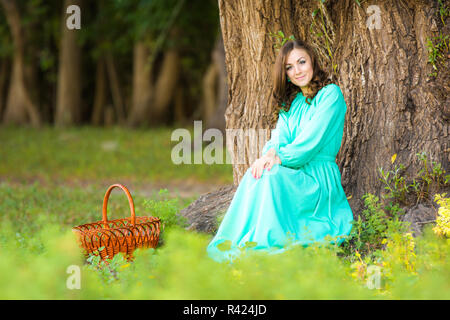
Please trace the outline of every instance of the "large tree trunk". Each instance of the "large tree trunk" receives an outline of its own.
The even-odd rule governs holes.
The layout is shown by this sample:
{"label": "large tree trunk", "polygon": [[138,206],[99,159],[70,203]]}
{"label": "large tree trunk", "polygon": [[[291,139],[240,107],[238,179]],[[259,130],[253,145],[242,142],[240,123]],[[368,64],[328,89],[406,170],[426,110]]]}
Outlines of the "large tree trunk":
{"label": "large tree trunk", "polygon": [[[361,9],[351,1],[340,1],[329,9],[330,13],[337,12],[344,13],[334,18],[336,35],[334,51],[338,65],[338,78],[349,108],[346,117],[346,127],[339,162],[342,172],[343,184],[348,192],[354,196],[354,207],[358,209],[356,201],[366,192],[380,193],[382,186],[379,180],[378,167],[389,168],[392,155],[398,154],[397,161],[406,164],[410,174],[419,171],[416,154],[425,151],[432,160],[441,163],[448,171],[450,158],[449,147],[449,123],[444,114],[445,96],[439,91],[448,92],[448,76],[445,89],[441,82],[442,78],[434,79],[428,76],[433,71],[428,62],[427,38],[435,36],[440,20],[436,5],[426,1],[381,1],[377,3],[380,10],[381,28],[368,28],[368,5],[363,5]],[[448,75],[448,63],[440,73]]]}
{"label": "large tree trunk", "polygon": [[34,126],[39,126],[41,122],[38,108],[31,100],[25,81],[25,45],[23,29],[21,25],[21,20],[19,11],[16,2],[12,0],[1,0],[11,32],[14,46],[14,52],[10,83],[3,122],[7,124],[25,124],[29,122]]}
{"label": "large tree trunk", "polygon": [[[440,162],[445,170],[449,171],[450,155],[449,140],[449,63],[447,59],[441,67],[436,78],[427,76],[432,72],[432,67],[428,64],[427,39],[439,35],[438,31],[444,29],[443,34],[448,34],[449,26],[448,18],[444,28],[440,20],[437,2],[416,0],[388,1],[378,1],[375,10],[368,10],[369,4],[363,3],[360,8],[355,0],[338,0],[322,2],[313,0],[294,2],[286,0],[273,1],[245,0],[238,2],[219,0],[220,19],[225,48],[229,88],[226,115],[226,129],[244,129],[267,128],[271,96],[271,68],[275,60],[274,41],[267,33],[282,30],[286,36],[292,35],[307,41],[315,47],[324,65],[334,72],[337,84],[341,87],[347,104],[347,111],[342,145],[337,159],[342,175],[343,186],[348,196],[352,196],[349,202],[356,215],[361,208],[360,197],[367,192],[380,194],[383,188],[379,179],[378,167],[391,168],[391,155],[398,154],[397,161],[406,165],[410,173],[419,171],[416,153],[426,152],[433,161]],[[255,135],[247,140],[234,140],[232,135],[227,138],[227,145],[233,160],[234,186],[238,185],[246,169],[259,155],[264,142]],[[202,231],[212,230],[216,215],[220,214],[220,210],[213,211],[202,201],[198,201],[180,213],[189,218],[190,227]],[[313,12],[319,7],[322,13],[317,13],[313,31],[327,31],[321,38],[310,29],[313,22]],[[222,201],[223,194],[217,190],[208,197],[209,201]],[[204,223],[192,218],[191,212],[206,212]],[[373,15],[378,11],[381,24],[374,27]],[[231,194],[236,189],[228,189]]]}
{"label": "large tree trunk", "polygon": [[81,5],[81,0],[65,0],[64,5],[64,11],[61,22],[62,33],[61,38],[59,61],[59,70],[58,75],[55,122],[56,126],[63,126],[76,124],[80,122],[81,118],[81,105],[82,101],[81,96],[81,49],[77,42],[77,29],[70,30],[66,25],[66,19],[68,16],[65,11],[69,5]]}
{"label": "large tree trunk", "polygon": [[[341,87],[348,107],[343,142],[337,161],[341,170],[343,185],[348,195],[352,195],[351,206],[358,211],[359,205],[358,200],[366,192],[378,193],[382,187],[378,177],[378,167],[389,167],[391,156],[398,153],[397,159],[408,166],[409,170],[418,171],[415,153],[425,151],[433,161],[441,162],[447,171],[449,167],[449,123],[445,116],[445,88],[427,75],[433,70],[427,62],[426,38],[435,36],[440,22],[436,4],[421,0],[399,1],[377,1],[380,11],[381,29],[368,28],[368,4],[363,3],[360,8],[354,0],[329,1],[322,7],[330,38],[328,51],[323,41],[310,32],[312,13],[318,6],[318,1],[293,2],[285,0],[276,1],[246,0],[238,3],[220,0],[219,4],[221,25],[224,39],[229,85],[229,102],[226,114],[227,129],[267,128],[267,122],[271,97],[271,68],[275,60],[274,39],[267,34],[282,29],[286,36],[291,34],[317,46],[324,64],[330,67],[336,63],[337,84]],[[248,167],[260,154],[262,144],[256,136],[244,141],[245,147],[227,138],[227,145],[233,158],[234,180],[236,186]],[[440,73],[448,75],[448,64]],[[244,158],[237,150],[246,150]]]}
{"label": "large tree trunk", "polygon": [[276,30],[284,30],[286,34],[292,34],[295,26],[302,23],[292,15],[294,10],[292,1],[255,1],[247,0],[239,2],[219,1],[220,20],[224,44],[229,88],[228,93],[228,106],[225,113],[226,125],[227,130],[233,129],[237,130],[241,129],[248,133],[250,129],[266,129],[264,140],[258,135],[247,136],[243,140],[235,139],[235,135],[227,135],[227,148],[232,158],[234,181],[236,186],[250,164],[258,158],[264,142],[270,137],[270,131],[267,125],[269,119],[271,95],[271,68],[275,59],[275,53],[272,48],[273,40],[267,33]]}

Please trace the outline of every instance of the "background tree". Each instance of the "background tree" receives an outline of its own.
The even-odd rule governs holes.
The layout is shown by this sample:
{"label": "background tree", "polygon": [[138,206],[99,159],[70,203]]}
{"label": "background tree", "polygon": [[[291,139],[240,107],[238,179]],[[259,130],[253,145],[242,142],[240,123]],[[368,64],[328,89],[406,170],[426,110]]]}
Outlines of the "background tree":
{"label": "background tree", "polygon": [[[216,1],[190,1],[188,7],[183,0],[158,1],[150,0],[77,1],[39,0],[22,1],[4,0],[0,6],[0,114],[4,123],[24,124],[45,122],[50,124],[73,125],[92,123],[96,125],[124,124],[139,125],[170,125],[176,122],[188,124],[193,117],[200,118],[201,80],[211,58],[211,53],[218,30],[218,9]],[[68,5],[79,3],[81,11],[81,30],[67,30],[66,21],[70,15],[65,12]]]}
{"label": "background tree", "polygon": [[13,47],[8,26],[6,19],[3,14],[3,10],[0,10],[0,123],[1,121],[3,112],[6,101],[7,93],[7,83],[10,71],[10,58],[12,55]]}
{"label": "background tree", "polygon": [[216,40],[214,48],[211,55],[211,62],[203,78],[203,95],[202,106],[203,114],[202,118],[206,121],[206,129],[211,128],[216,128],[220,130],[225,134],[225,120],[224,116],[227,105],[227,91],[228,91],[226,74],[225,57],[222,35],[219,33]]}
{"label": "background tree", "polygon": [[[73,17],[78,13],[76,11],[67,13],[67,8],[72,5],[81,7],[81,0],[65,0],[64,3],[61,21],[61,37],[59,51],[59,64],[58,81],[56,103],[56,107],[55,124],[60,126],[78,124],[81,120],[81,110],[82,106],[81,99],[82,90],[81,59],[82,50],[78,41],[78,28],[71,29],[67,26],[66,21],[69,23],[76,23]],[[79,14],[80,16],[80,29],[81,27],[81,8]]]}
{"label": "background tree", "polygon": [[[24,25],[21,14],[21,8],[16,1],[10,0],[2,0],[1,3],[3,7],[5,16],[9,26],[13,43],[13,57],[10,81],[6,106],[3,118],[3,122],[9,124],[23,124],[30,123],[34,126],[39,126],[41,122],[38,106],[32,101],[30,93],[29,83],[26,82],[26,74],[27,70],[26,61],[26,35]],[[34,5],[34,2],[26,3],[29,7]]]}

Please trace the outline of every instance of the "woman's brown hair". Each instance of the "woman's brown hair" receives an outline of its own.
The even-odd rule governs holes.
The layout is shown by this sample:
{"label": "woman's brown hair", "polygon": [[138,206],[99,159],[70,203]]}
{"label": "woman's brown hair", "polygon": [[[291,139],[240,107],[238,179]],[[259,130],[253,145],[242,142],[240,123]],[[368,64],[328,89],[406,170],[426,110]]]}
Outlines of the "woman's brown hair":
{"label": "woman's brown hair", "polygon": [[289,40],[279,50],[273,69],[273,100],[272,111],[270,119],[272,128],[276,124],[280,110],[289,111],[292,102],[301,88],[287,81],[285,65],[287,57],[294,48],[305,50],[310,57],[313,69],[313,76],[308,86],[311,92],[305,95],[307,104],[311,104],[310,103],[320,89],[332,82],[327,72],[322,69],[315,53],[309,45],[301,40]]}

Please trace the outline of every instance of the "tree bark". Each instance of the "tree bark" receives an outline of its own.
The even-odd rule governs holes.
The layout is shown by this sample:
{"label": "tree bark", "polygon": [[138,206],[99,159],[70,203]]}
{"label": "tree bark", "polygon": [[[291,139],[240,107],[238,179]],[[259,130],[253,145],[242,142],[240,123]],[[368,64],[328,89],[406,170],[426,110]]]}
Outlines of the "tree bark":
{"label": "tree bark", "polygon": [[96,71],[95,92],[91,122],[92,124],[97,126],[101,125],[104,119],[103,117],[106,103],[107,103],[107,94],[106,73],[105,62],[103,58],[99,57],[97,64]]}
{"label": "tree bark", "polygon": [[173,101],[178,80],[180,76],[180,58],[176,48],[169,48],[165,52],[161,68],[155,84],[154,101],[150,109],[151,117],[153,124],[164,122],[167,120],[170,113],[168,109],[169,105]]}
{"label": "tree bark", "polygon": [[[381,11],[381,29],[367,27],[367,5],[363,4],[361,9],[351,1],[343,1],[330,8],[330,12],[346,12],[333,19],[336,23],[336,44],[335,53],[338,64],[338,78],[348,106],[344,138],[339,156],[339,163],[342,170],[342,180],[347,192],[355,197],[353,204],[357,210],[362,203],[355,203],[365,192],[380,193],[383,187],[379,180],[378,168],[391,168],[391,156],[398,153],[397,162],[404,163],[408,168],[408,173],[413,174],[420,170],[416,154],[425,151],[431,160],[440,162],[448,172],[450,159],[449,146],[449,120],[444,118],[443,109],[446,98],[438,93],[443,89],[443,83],[428,76],[433,69],[427,64],[428,56],[426,45],[427,38],[435,36],[438,30],[439,14],[435,5],[427,1],[381,1],[377,3]],[[448,63],[441,72],[448,75]]]}
{"label": "tree bark", "polygon": [[29,122],[34,126],[40,126],[41,120],[38,108],[32,101],[30,97],[29,92],[26,86],[24,72],[25,74],[25,44],[20,15],[16,2],[12,0],[1,0],[12,36],[14,47],[14,52],[10,83],[3,122],[7,124],[25,124]]}
{"label": "tree bark", "polygon": [[187,224],[186,229],[206,233],[216,233],[218,226],[218,219],[226,213],[237,187],[232,185],[230,186],[225,186],[216,190],[203,195],[186,208],[181,211],[177,214],[186,219]]}
{"label": "tree bark", "polygon": [[106,68],[108,72],[108,76],[110,85],[114,108],[116,114],[117,120],[119,124],[123,124],[125,121],[125,107],[124,103],[120,84],[113,56],[111,52],[106,53]]}
{"label": "tree bark", "polygon": [[285,34],[293,34],[294,26],[300,24],[293,16],[294,9],[292,1],[254,1],[246,0],[238,3],[220,0],[219,5],[221,30],[224,44],[226,67],[229,87],[228,92],[228,106],[225,113],[226,129],[244,130],[244,133],[250,133],[249,129],[265,129],[265,136],[255,135],[247,135],[242,140],[236,139],[234,135],[227,135],[226,144],[233,163],[233,171],[234,183],[237,185],[248,167],[257,159],[266,140],[270,138],[270,128],[266,125],[269,121],[271,94],[271,68],[275,59],[275,53],[272,47],[273,41],[267,33],[277,30],[284,30]]}
{"label": "tree bark", "polygon": [[64,126],[76,124],[81,121],[81,109],[82,105],[81,92],[81,49],[77,42],[77,29],[70,30],[66,25],[66,19],[67,17],[66,10],[69,5],[81,5],[81,0],[65,0],[63,10],[62,21],[61,25],[62,29],[60,46],[59,65],[57,91],[55,121],[55,125],[60,126]]}
{"label": "tree bark", "polygon": [[[267,33],[282,30],[286,36],[292,34],[297,38],[302,38],[316,47],[324,65],[332,69],[332,61],[336,66],[337,84],[341,87],[348,107],[342,145],[336,161],[341,169],[343,185],[348,195],[352,195],[350,203],[355,210],[360,209],[358,200],[366,192],[378,193],[383,189],[378,177],[378,167],[389,168],[392,154],[398,154],[397,161],[406,164],[411,172],[418,172],[416,153],[425,151],[433,161],[440,162],[447,171],[449,167],[449,121],[444,115],[445,95],[439,94],[444,87],[428,76],[432,69],[427,63],[428,57],[425,39],[437,35],[439,15],[436,4],[418,0],[404,1],[379,1],[381,29],[368,29],[368,4],[363,3],[360,8],[354,0],[328,1],[324,7],[330,40],[327,48],[323,38],[318,40],[310,31],[313,10],[319,5],[317,1],[292,2],[285,0],[276,1],[248,0],[237,2],[219,0],[220,20],[224,41],[229,86],[228,105],[225,116],[227,129],[267,128],[271,96],[271,68],[275,60],[274,41]],[[234,184],[237,185],[248,167],[259,155],[264,142],[254,136],[243,142],[227,140],[227,146],[233,159]],[[448,75],[448,64],[441,72]],[[238,150],[245,150],[245,155],[238,154]],[[267,130],[266,139],[271,135]]]}
{"label": "tree bark", "polygon": [[153,94],[153,88],[151,70],[151,66],[148,65],[148,60],[150,56],[150,51],[143,40],[135,44],[133,62],[133,82],[132,105],[128,120],[129,125],[133,126],[149,124],[148,123],[150,113],[149,108],[150,110]]}

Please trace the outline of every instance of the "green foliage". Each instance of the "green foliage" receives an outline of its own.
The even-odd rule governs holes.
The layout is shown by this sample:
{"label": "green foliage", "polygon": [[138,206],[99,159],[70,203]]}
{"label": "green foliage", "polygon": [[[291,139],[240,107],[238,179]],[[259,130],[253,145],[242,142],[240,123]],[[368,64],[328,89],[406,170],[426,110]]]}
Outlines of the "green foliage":
{"label": "green foliage", "polygon": [[[35,235],[43,249],[37,251],[28,246],[18,251],[9,241],[3,242],[0,259],[0,298],[5,299],[228,299],[413,299],[449,299],[447,287],[449,277],[446,267],[450,243],[428,237],[414,243],[415,258],[410,254],[406,264],[403,256],[412,248],[411,237],[396,238],[383,256],[382,289],[368,289],[369,273],[361,280],[353,279],[354,268],[337,256],[335,248],[326,246],[295,247],[281,254],[271,255],[249,251],[232,264],[218,263],[207,257],[205,249],[210,237],[174,228],[168,231],[166,245],[154,250],[136,250],[134,262],[128,262],[119,254],[105,263],[92,256],[84,262],[71,231],[64,231],[58,226],[48,225]],[[81,288],[71,290],[66,285],[69,276],[67,268],[74,265],[81,269]],[[2,236],[9,232],[7,226],[0,231]],[[414,268],[414,274],[407,268]],[[10,272],[13,265],[15,272]]]}
{"label": "green foliage", "polygon": [[438,0],[439,8],[439,15],[442,22],[445,27],[445,21],[448,16],[450,16],[450,11],[448,7],[444,4],[442,0]]}
{"label": "green foliage", "polygon": [[343,245],[343,251],[348,257],[354,252],[361,256],[367,256],[371,259],[379,254],[379,250],[383,248],[383,245],[387,238],[394,234],[402,234],[408,230],[408,224],[401,221],[401,217],[404,212],[399,208],[398,204],[389,203],[388,205],[384,205],[377,196],[367,193],[363,197],[365,207],[358,218],[353,221],[353,226],[350,235]]}
{"label": "green foliage", "polygon": [[[115,281],[119,280],[120,270],[124,268],[129,267],[130,263],[128,263],[126,259],[122,253],[116,254],[114,257],[103,260],[100,257],[98,252],[94,252],[93,254],[90,254],[86,261],[88,269],[96,271],[99,275],[103,283],[109,284]],[[105,247],[102,247],[97,250],[100,251],[105,250]]]}
{"label": "green foliage", "polygon": [[[405,175],[405,166],[397,163],[392,170],[386,171],[379,167],[380,179],[385,187],[386,193],[381,201],[378,197],[372,194],[365,194],[363,198],[365,208],[353,225],[351,233],[341,248],[344,259],[349,260],[353,270],[352,277],[364,283],[371,283],[374,278],[374,270],[376,271],[377,285],[381,294],[392,297],[397,296],[409,285],[416,287],[423,286],[423,281],[427,281],[434,286],[438,280],[434,279],[428,272],[432,269],[427,259],[431,260],[438,257],[430,258],[428,249],[433,248],[435,254],[450,244],[449,242],[442,242],[430,233],[430,228],[424,230],[425,235],[415,240],[410,232],[408,223],[402,221],[403,211],[399,205],[412,205],[420,201],[430,201],[431,189],[437,190],[442,187],[448,187],[449,177],[440,164],[434,161],[430,162],[425,152],[423,152],[416,155],[421,165],[419,172],[411,179]],[[440,210],[446,215],[445,203],[437,196],[442,207]],[[438,234],[442,234],[443,229],[436,227],[432,229]],[[395,154],[391,160],[393,165],[397,155]],[[447,259],[439,254],[438,259]],[[445,277],[438,277],[441,281],[445,281]],[[447,220],[443,218],[444,225]]]}
{"label": "green foliage", "polygon": [[360,7],[362,6],[360,5],[366,1],[367,0],[355,0],[356,4]]}
{"label": "green foliage", "polygon": [[334,36],[333,23],[330,18],[327,12],[326,6],[326,0],[317,0],[317,7],[312,13],[312,20],[309,31],[316,38],[315,41],[326,49],[325,57],[329,60],[332,70],[332,72],[336,74],[338,65],[335,62],[335,58],[333,52]]}
{"label": "green foliage", "polygon": [[[76,40],[81,47],[82,101],[81,123],[90,122],[96,86],[95,70],[99,59],[107,57],[108,62],[112,61],[115,69],[121,76],[119,80],[119,90],[124,101],[129,100],[132,92],[133,54],[136,42],[141,41],[149,48],[150,57],[148,65],[152,72],[153,79],[157,79],[158,69],[165,50],[174,47],[181,58],[182,64],[180,72],[181,87],[185,87],[184,98],[188,100],[185,106],[196,106],[201,98],[202,78],[211,61],[211,52],[220,33],[217,1],[211,0],[101,0],[97,1],[83,1],[81,5],[81,29],[76,31]],[[61,46],[61,37],[68,15],[61,0],[30,0],[28,1],[16,1],[22,26],[26,70],[31,69],[33,76],[29,84],[30,97],[40,108],[43,123],[53,123],[53,114],[55,108],[59,53]],[[10,29],[3,11],[0,5],[0,58],[7,57],[9,62],[13,54],[13,44]],[[196,107],[186,110],[192,114]],[[112,98],[107,96],[106,107]]]}
{"label": "green foliage", "polygon": [[270,32],[267,34],[273,38],[274,38],[275,43],[273,45],[276,51],[280,50],[287,41],[294,41],[295,39],[296,38],[292,35],[291,35],[288,37],[285,36],[283,32],[284,31],[279,30],[278,32],[273,32],[275,33]]}
{"label": "green foliage", "polygon": [[165,235],[164,230],[168,228],[177,227],[187,227],[187,219],[177,213],[182,209],[179,203],[179,198],[168,199],[168,189],[161,189],[158,195],[158,199],[149,199],[144,201],[144,206],[149,215],[159,217],[161,220],[161,226],[160,243],[164,243],[164,239]]}
{"label": "green foliage", "polygon": [[199,90],[196,84],[200,83],[204,72],[211,58],[210,54],[219,31],[218,8],[216,2],[197,0],[190,1],[180,0],[115,0],[99,2],[95,10],[96,16],[92,17],[80,33],[83,42],[93,44],[92,56],[95,60],[107,52],[112,53],[121,63],[125,68],[130,69],[125,64],[133,54],[134,44],[139,41],[143,42],[149,49],[150,55],[147,67],[151,69],[158,67],[154,63],[164,50],[175,47],[182,57],[183,73],[187,83],[193,84],[191,89],[195,93]]}
{"label": "green foliage", "polygon": [[438,211],[438,215],[436,219],[436,226],[432,229],[437,235],[446,237],[450,239],[450,198],[445,198],[446,194],[437,194],[435,197],[435,201],[438,203],[439,207]]}
{"label": "green foliage", "polygon": [[[244,250],[241,257],[232,264],[217,263],[207,256],[205,249],[211,236],[181,230],[175,212],[181,207],[179,199],[170,199],[168,191],[162,189],[151,200],[137,193],[134,197],[137,215],[154,215],[165,217],[164,243],[154,250],[136,250],[134,262],[126,261],[120,254],[104,262],[93,254],[85,261],[70,229],[77,224],[100,220],[101,202],[105,190],[99,186],[83,187],[66,187],[42,184],[22,185],[3,183],[0,187],[0,282],[0,298],[5,299],[363,299],[448,298],[448,262],[449,242],[428,233],[424,239],[413,239],[401,230],[397,219],[402,213],[395,203],[383,207],[377,197],[368,194],[364,198],[366,208],[355,229],[353,246],[314,245],[293,247],[281,254],[272,255]],[[118,192],[111,194],[107,212],[113,218],[123,217],[129,211],[127,198]],[[66,269],[73,264],[81,269],[81,289],[68,289],[66,285],[69,275]],[[381,287],[377,289],[368,287],[374,276],[373,267],[380,267]],[[16,272],[10,273],[12,265]],[[367,246],[366,241],[374,242]]]}
{"label": "green foliage", "polygon": [[428,36],[426,45],[428,50],[428,61],[432,66],[434,71],[428,76],[437,77],[438,65],[442,65],[445,63],[447,55],[449,51],[450,41],[449,35],[445,35],[440,32],[439,36],[429,38]]}
{"label": "green foliage", "polygon": [[[448,185],[449,177],[440,164],[434,161],[430,162],[425,152],[416,154],[421,165],[421,169],[412,180],[405,176],[405,166],[402,164],[395,164],[392,170],[386,171],[382,168],[379,168],[379,172],[386,191],[382,201],[376,196],[372,194],[366,194],[362,197],[365,206],[360,215],[353,223],[353,228],[348,240],[344,244],[343,248],[347,255],[351,255],[351,252],[355,252],[361,256],[367,256],[369,260],[376,259],[380,254],[379,250],[384,248],[387,241],[406,233],[408,229],[407,223],[401,221],[401,217],[404,213],[400,206],[403,205],[413,204],[429,199],[431,185],[438,188]],[[391,160],[394,165],[396,158],[396,153]],[[411,196],[415,197],[411,204]]]}
{"label": "green foliage", "polygon": [[404,172],[405,166],[402,164],[398,165],[395,165],[393,170],[387,171],[389,172],[384,172],[383,168],[379,168],[379,172],[381,176],[380,180],[384,183],[385,187],[384,187],[387,192],[387,198],[396,198],[403,203],[407,202],[406,201],[406,195],[408,192],[408,186],[406,182],[405,177],[401,174]]}
{"label": "green foliage", "polygon": [[426,193],[428,196],[429,188],[432,183],[436,184],[438,190],[442,186],[448,185],[450,181],[450,175],[445,175],[446,171],[443,169],[441,164],[434,161],[430,162],[425,152],[416,154],[423,167],[418,174],[418,178],[422,180],[426,186]]}
{"label": "green foliage", "polygon": [[[383,182],[386,192],[385,197],[397,201],[402,204],[408,204],[413,200],[416,204],[422,202],[431,201],[431,190],[438,190],[450,186],[450,175],[447,175],[441,164],[434,161],[430,161],[426,153],[422,152],[416,154],[417,157],[421,166],[420,170],[412,178],[407,176],[406,175],[404,164],[394,165],[393,170],[386,171],[381,167],[378,169],[381,177],[379,181]],[[394,155],[391,162],[395,161],[396,155]]]}
{"label": "green foliage", "polygon": [[12,43],[8,25],[6,19],[4,15],[4,11],[0,9],[0,58],[6,57],[11,55],[13,51],[13,43]]}
{"label": "green foliage", "polygon": [[[62,1],[58,0],[30,0],[28,1],[16,1],[21,22],[24,44],[25,64],[36,68],[36,73],[41,73],[44,81],[42,89],[45,92],[49,85],[53,85],[56,81],[57,76],[57,60],[58,54],[54,48],[59,46],[59,41],[61,26]],[[4,10],[0,5],[0,57],[8,57],[12,60],[13,50],[13,44],[10,27],[7,23]],[[46,104],[49,101],[45,99],[42,104]],[[34,96],[39,94],[33,92]],[[53,99],[53,97],[47,97]]]}

